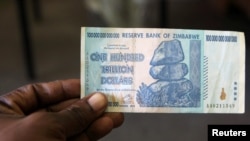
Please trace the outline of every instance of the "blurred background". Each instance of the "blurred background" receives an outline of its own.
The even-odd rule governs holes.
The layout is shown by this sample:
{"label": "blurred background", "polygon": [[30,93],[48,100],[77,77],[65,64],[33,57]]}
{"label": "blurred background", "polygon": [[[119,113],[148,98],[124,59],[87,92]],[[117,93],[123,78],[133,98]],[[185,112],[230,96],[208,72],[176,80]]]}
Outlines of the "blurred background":
{"label": "blurred background", "polygon": [[[234,30],[245,32],[247,53],[246,62],[248,65],[248,57],[250,38],[250,0],[0,0],[0,94],[3,94],[23,85],[30,83],[49,81],[60,79],[75,78],[80,78],[80,27],[85,26],[112,27],[152,27],[192,29]],[[125,113],[125,122],[122,127],[115,129],[112,133],[100,140],[103,141],[108,141],[112,140],[127,141],[127,140],[136,141],[140,140],[147,141],[155,140],[159,141],[163,140],[178,141],[188,140],[199,141],[207,139],[207,124],[250,124],[250,113],[249,104],[250,100],[248,94],[250,88],[246,87],[246,114],[133,114]],[[249,80],[249,66],[246,65],[246,86],[248,86]]]}

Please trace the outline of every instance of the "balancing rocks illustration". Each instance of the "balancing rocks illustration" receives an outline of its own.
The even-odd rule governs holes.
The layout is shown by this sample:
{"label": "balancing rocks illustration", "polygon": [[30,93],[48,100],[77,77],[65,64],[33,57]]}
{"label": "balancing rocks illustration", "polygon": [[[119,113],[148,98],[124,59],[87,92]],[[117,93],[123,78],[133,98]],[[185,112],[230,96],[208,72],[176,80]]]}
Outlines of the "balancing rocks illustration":
{"label": "balancing rocks illustration", "polygon": [[150,65],[152,66],[149,71],[150,74],[156,81],[151,84],[147,87],[143,82],[138,90],[136,99],[138,103],[139,103],[141,107],[183,107],[190,106],[192,103],[189,97],[189,93],[192,91],[193,87],[192,82],[185,77],[189,72],[187,64],[183,63],[183,61],[185,58],[180,40],[173,40],[169,41],[162,41],[159,46],[155,49],[154,54],[151,60]]}

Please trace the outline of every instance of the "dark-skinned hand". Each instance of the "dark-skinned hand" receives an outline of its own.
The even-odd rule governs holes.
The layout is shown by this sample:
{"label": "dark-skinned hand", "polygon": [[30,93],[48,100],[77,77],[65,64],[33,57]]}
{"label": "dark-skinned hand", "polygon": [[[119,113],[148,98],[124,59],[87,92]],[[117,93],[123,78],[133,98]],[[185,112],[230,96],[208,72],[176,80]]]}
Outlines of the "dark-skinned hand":
{"label": "dark-skinned hand", "polygon": [[112,129],[120,126],[124,122],[124,117],[122,113],[104,113],[107,106],[107,98],[102,94],[97,92],[80,99],[80,79],[69,79],[67,80],[61,80],[45,83],[38,83],[26,85],[15,90],[0,97],[0,139],[4,141],[95,141],[107,135]]}

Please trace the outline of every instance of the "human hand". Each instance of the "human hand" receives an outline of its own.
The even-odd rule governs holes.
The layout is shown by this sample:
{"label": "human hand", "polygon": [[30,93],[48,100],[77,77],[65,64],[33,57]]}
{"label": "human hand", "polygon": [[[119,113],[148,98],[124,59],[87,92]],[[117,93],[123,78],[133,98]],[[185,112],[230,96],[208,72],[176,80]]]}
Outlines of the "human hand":
{"label": "human hand", "polygon": [[89,95],[79,100],[80,94],[80,80],[76,79],[70,79],[68,80],[63,80],[44,83],[30,84],[19,88],[7,94],[0,97],[0,134],[1,140],[10,141],[15,141],[19,140],[30,141],[32,140],[37,141],[87,141],[98,140],[110,132],[114,128],[120,126],[123,122],[124,118],[122,113],[104,113],[107,106],[107,99],[103,94],[97,93]]}

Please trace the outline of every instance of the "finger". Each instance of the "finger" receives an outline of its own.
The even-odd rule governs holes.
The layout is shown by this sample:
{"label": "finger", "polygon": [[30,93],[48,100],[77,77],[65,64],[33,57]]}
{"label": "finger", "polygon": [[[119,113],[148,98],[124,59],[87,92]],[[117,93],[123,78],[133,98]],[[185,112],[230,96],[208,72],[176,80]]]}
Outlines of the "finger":
{"label": "finger", "polygon": [[47,83],[42,83],[32,84],[21,87],[16,90],[11,92],[4,96],[0,97],[0,105],[2,105],[2,107],[7,107],[6,113],[7,112],[13,113],[13,111],[19,114],[28,114],[42,107],[60,102],[68,99],[75,98],[79,98],[80,96],[80,80],[78,79],[70,79],[68,80],[60,80]]}
{"label": "finger", "polygon": [[63,101],[57,104],[52,105],[38,110],[37,112],[59,112],[65,109],[71,105],[75,103],[81,99],[71,99],[69,100]]}
{"label": "finger", "polygon": [[102,94],[98,93],[94,94],[92,94],[80,100],[73,104],[65,110],[59,112],[59,116],[60,118],[58,119],[60,124],[64,127],[65,133],[67,137],[71,137],[82,132],[94,121],[100,116],[102,115],[105,110],[107,106],[107,101],[106,97]]}
{"label": "finger", "polygon": [[73,141],[91,140],[95,141],[105,136],[110,132],[111,132],[113,128],[119,127],[124,121],[124,115],[121,113],[105,113],[103,116],[92,123],[85,132],[72,138]]}
{"label": "finger", "polygon": [[99,119],[92,124],[90,128],[88,128],[87,132],[86,130],[86,135],[87,135],[89,139],[94,141],[99,139],[103,137],[108,134],[108,133],[112,131],[113,127],[113,122],[111,118],[107,117],[103,117]]}
{"label": "finger", "polygon": [[118,127],[123,123],[124,119],[124,115],[121,113],[105,113],[105,115],[101,118],[97,120],[87,129],[86,134],[89,139],[95,141],[93,140],[97,140],[105,136],[110,132],[113,130],[111,129]]}
{"label": "finger", "polygon": [[116,128],[122,125],[124,121],[124,114],[122,113],[105,113],[105,115],[103,116],[108,117],[111,119],[112,119],[113,123],[113,128]]}
{"label": "finger", "polygon": [[102,117],[93,122],[91,125],[87,130],[87,131],[81,134],[71,138],[72,141],[81,141],[86,140],[91,141],[95,141],[103,137],[108,134],[108,133],[112,131],[113,127],[113,122],[111,118],[107,117],[103,116],[105,117]]}

